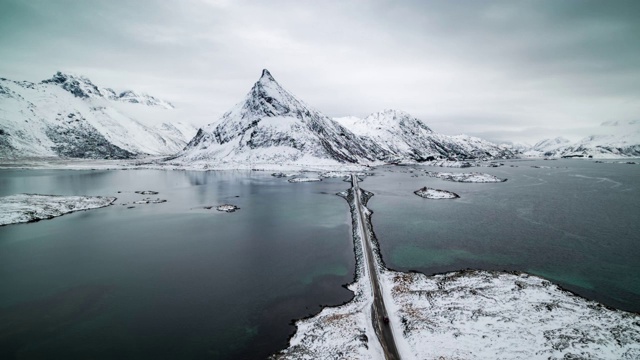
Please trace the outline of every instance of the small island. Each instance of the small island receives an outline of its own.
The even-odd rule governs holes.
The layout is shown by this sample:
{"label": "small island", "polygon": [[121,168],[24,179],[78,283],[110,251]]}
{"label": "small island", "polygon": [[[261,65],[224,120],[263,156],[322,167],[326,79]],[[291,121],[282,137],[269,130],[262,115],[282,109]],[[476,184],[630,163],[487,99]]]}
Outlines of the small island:
{"label": "small island", "polygon": [[423,198],[430,199],[454,199],[459,198],[459,195],[450,191],[431,188],[427,187],[424,187],[420,189],[415,191],[414,190],[414,194]]}
{"label": "small island", "polygon": [[230,204],[221,204],[223,205],[218,205],[216,208],[216,210],[223,212],[227,212],[229,213],[234,212],[240,209],[238,206]]}
{"label": "small island", "polygon": [[318,182],[323,180],[321,178],[309,177],[295,177],[290,179],[287,181],[291,183],[312,182]]}
{"label": "small island", "polygon": [[158,198],[156,199],[147,198],[140,200],[131,202],[134,204],[156,204],[163,203],[167,202],[167,200]]}

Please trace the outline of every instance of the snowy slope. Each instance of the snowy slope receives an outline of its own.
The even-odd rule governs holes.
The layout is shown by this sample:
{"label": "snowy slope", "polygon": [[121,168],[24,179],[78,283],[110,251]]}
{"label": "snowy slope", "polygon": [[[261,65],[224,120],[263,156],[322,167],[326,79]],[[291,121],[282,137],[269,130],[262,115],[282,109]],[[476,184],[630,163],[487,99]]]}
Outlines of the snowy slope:
{"label": "snowy slope", "polygon": [[389,110],[373,114],[363,120],[353,117],[332,119],[307,105],[290,93],[283,89],[267,70],[263,70],[262,76],[243,100],[217,121],[200,130],[183,151],[172,163],[177,164],[198,163],[217,166],[234,166],[228,164],[304,164],[308,165],[348,163],[369,164],[393,161],[423,161],[431,158],[454,157],[467,158],[510,157],[512,153],[480,139],[465,136],[451,137],[433,133],[423,122],[401,111]]}
{"label": "snowy slope", "polygon": [[524,152],[525,155],[543,157],[583,157],[606,158],[640,157],[640,121],[636,120],[634,121],[622,122],[618,121],[612,122],[604,122],[599,128],[594,131],[596,135],[588,136],[576,142],[572,142],[564,138],[560,137],[553,139],[547,139],[539,142],[530,149]]}
{"label": "snowy slope", "polygon": [[50,156],[92,158],[126,158],[141,154],[159,155],[176,153],[182,149],[195,132],[195,127],[183,123],[177,124],[155,121],[168,116],[157,116],[161,112],[167,112],[174,107],[166,102],[147,95],[127,91],[119,94],[112,90],[98,87],[86,78],[58,72],[50,79],[37,83],[0,78],[0,157],[31,157]]}
{"label": "snowy slope", "polygon": [[263,70],[261,78],[254,85],[243,101],[224,114],[220,120],[205,127],[190,141],[185,150],[175,161],[179,162],[228,163],[245,164],[249,163],[308,164],[330,164],[368,162],[375,160],[381,151],[379,147],[365,147],[357,136],[336,122],[301,101],[281,87],[267,70]]}
{"label": "snowy slope", "polygon": [[388,159],[408,160],[419,161],[432,160],[438,158],[498,158],[509,157],[513,155],[510,151],[487,141],[477,138],[464,135],[450,136],[435,133],[425,124],[420,120],[403,111],[395,110],[384,110],[370,115],[363,119],[355,117],[344,117],[334,119],[361,137],[365,142],[381,146],[386,153]]}
{"label": "snowy slope", "polygon": [[538,142],[531,147],[527,149],[522,150],[523,155],[531,157],[542,157],[544,156],[549,157],[558,156],[563,152],[565,148],[571,145],[571,141],[563,137],[557,137],[552,139],[545,139]]}
{"label": "snowy slope", "polygon": [[563,152],[563,156],[580,155],[597,157],[601,158],[636,157],[640,157],[640,120],[624,122],[606,122],[601,125],[602,132],[597,135],[592,135],[582,139]]}

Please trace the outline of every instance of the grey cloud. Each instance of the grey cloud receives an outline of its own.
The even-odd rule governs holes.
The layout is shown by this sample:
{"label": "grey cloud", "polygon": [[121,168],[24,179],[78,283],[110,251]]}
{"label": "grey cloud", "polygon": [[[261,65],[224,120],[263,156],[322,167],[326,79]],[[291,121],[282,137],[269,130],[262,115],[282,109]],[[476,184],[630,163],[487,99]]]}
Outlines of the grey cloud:
{"label": "grey cloud", "polygon": [[[589,127],[604,121],[631,119],[640,111],[640,46],[637,38],[640,33],[640,2],[564,1],[351,1],[302,2],[285,0],[269,1],[137,1],[5,0],[0,3],[0,33],[11,35],[0,37],[0,76],[36,81],[47,77],[58,69],[80,72],[105,86],[139,88],[194,109],[194,118],[209,122],[240,100],[265,67],[270,69],[282,85],[313,106],[331,116],[364,115],[385,108],[398,108],[412,113],[442,132],[466,132],[498,137],[513,135],[520,137],[551,133],[561,122],[562,130]],[[546,130],[528,131],[533,126]]]}

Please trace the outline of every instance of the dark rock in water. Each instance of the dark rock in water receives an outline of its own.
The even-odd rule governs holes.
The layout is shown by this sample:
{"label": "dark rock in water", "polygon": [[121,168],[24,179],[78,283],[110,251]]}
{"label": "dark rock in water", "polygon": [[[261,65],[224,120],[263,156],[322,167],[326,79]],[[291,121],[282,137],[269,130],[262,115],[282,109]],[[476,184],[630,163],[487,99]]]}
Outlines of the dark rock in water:
{"label": "dark rock in water", "polygon": [[230,204],[221,204],[223,205],[218,205],[216,208],[216,210],[224,212],[234,212],[240,209],[238,206]]}

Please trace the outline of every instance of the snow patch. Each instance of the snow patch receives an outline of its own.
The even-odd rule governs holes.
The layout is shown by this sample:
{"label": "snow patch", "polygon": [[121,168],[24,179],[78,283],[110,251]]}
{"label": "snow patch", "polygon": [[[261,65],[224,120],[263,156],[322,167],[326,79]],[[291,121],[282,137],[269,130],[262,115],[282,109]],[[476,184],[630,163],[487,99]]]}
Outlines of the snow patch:
{"label": "snow patch", "polygon": [[218,205],[216,208],[217,211],[226,212],[231,213],[229,212],[234,212],[240,209],[238,206],[231,204],[221,204],[223,205]]}
{"label": "snow patch", "polygon": [[100,208],[113,204],[116,199],[115,197],[87,196],[66,196],[50,195],[28,194],[18,194],[15,195],[0,197],[0,226],[18,223],[33,222],[45,219],[49,219],[69,213],[77,211]]}

